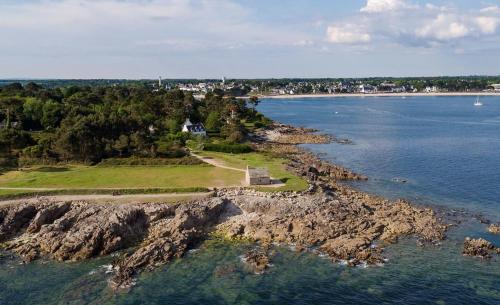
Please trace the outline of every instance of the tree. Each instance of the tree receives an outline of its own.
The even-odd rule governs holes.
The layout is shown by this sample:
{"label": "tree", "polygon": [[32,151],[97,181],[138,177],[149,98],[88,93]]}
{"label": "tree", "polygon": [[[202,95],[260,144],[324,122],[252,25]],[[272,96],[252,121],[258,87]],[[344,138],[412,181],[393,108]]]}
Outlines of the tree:
{"label": "tree", "polygon": [[237,120],[231,120],[222,130],[222,135],[231,143],[238,143],[242,142],[245,138],[245,129],[241,122]]}
{"label": "tree", "polygon": [[23,100],[22,100],[18,98],[4,98],[0,99],[0,108],[5,115],[6,119],[6,127],[9,128],[11,127],[11,122],[14,117],[19,117],[22,112],[22,110]]}
{"label": "tree", "polygon": [[42,124],[44,128],[56,128],[58,125],[62,117],[62,107],[63,106],[58,103],[51,100],[45,102],[42,109],[42,113],[41,124]]}
{"label": "tree", "polygon": [[122,134],[114,143],[113,148],[119,151],[119,156],[121,157],[123,153],[123,152],[127,150],[129,146],[129,137],[125,135]]}
{"label": "tree", "polygon": [[175,134],[181,130],[180,125],[178,121],[174,119],[167,119],[165,122],[165,126],[169,133],[174,134]]}
{"label": "tree", "polygon": [[28,98],[24,101],[23,108],[23,112],[26,123],[22,125],[28,128],[38,128],[41,126],[41,122],[43,114],[43,102],[36,98]]}
{"label": "tree", "polygon": [[21,130],[15,129],[0,129],[0,150],[3,150],[4,153],[12,154],[14,149],[21,149],[32,144],[33,144],[33,140],[30,135],[26,132]]}
{"label": "tree", "polygon": [[216,112],[210,112],[206,120],[205,125],[206,129],[209,130],[216,131],[220,130],[221,126],[221,118],[220,113]]}
{"label": "tree", "polygon": [[248,102],[251,106],[252,104],[252,106],[254,113],[256,108],[260,102],[258,98],[259,97],[253,96],[248,100]]}

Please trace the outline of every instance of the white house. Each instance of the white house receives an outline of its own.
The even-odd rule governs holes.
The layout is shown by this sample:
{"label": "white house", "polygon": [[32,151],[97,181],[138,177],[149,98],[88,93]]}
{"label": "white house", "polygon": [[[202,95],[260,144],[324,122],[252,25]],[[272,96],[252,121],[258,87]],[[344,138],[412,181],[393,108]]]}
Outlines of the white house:
{"label": "white house", "polygon": [[206,130],[202,123],[193,124],[189,119],[186,119],[186,120],[182,128],[182,132],[190,133],[194,135],[202,136],[206,136]]}
{"label": "white house", "polygon": [[367,84],[368,85],[363,84],[358,87],[358,92],[361,93],[367,94],[371,93],[375,93],[377,92],[377,88],[371,85]]}
{"label": "white house", "polygon": [[436,86],[431,86],[433,87],[427,86],[425,90],[426,93],[435,93],[439,91],[439,88]]}

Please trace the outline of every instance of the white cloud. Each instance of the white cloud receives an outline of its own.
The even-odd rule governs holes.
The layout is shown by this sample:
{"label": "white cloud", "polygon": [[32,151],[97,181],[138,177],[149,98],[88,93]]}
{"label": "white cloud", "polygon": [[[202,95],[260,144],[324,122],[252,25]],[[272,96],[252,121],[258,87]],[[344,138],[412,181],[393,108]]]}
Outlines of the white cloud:
{"label": "white cloud", "polygon": [[499,18],[492,17],[486,16],[480,16],[475,19],[476,23],[478,26],[481,32],[485,34],[493,34],[496,32],[499,22]]}
{"label": "white cloud", "polygon": [[151,47],[150,52],[197,50],[218,49],[232,49],[248,46],[293,46],[299,41],[311,38],[297,30],[291,31],[285,26],[272,26],[254,20],[247,8],[233,0],[75,0],[44,0],[29,2],[2,4],[0,0],[0,36],[5,37],[14,48],[23,49],[36,45],[50,53],[90,52],[94,49],[108,48],[107,52],[123,53],[140,51],[147,46]]}
{"label": "white cloud", "polygon": [[446,41],[464,37],[468,35],[471,31],[466,24],[458,20],[456,16],[452,15],[443,14],[439,14],[431,23],[420,28],[415,31],[417,37],[422,38],[428,38],[442,41]]}
{"label": "white cloud", "polygon": [[[466,50],[468,45],[475,48],[481,40],[493,43],[500,40],[496,35],[500,26],[500,7],[492,6],[481,9],[469,9],[465,11],[453,6],[438,6],[434,4],[417,5],[409,0],[367,0],[366,4],[359,13],[330,24],[327,28],[326,40],[332,43],[357,44],[368,44],[373,47],[383,45],[392,45],[396,44],[408,47],[440,48],[448,46],[460,47]],[[475,38],[476,46],[470,43],[471,38]]]}
{"label": "white cloud", "polygon": [[366,43],[370,42],[371,38],[370,34],[367,33],[358,28],[353,25],[349,25],[337,26],[329,26],[327,29],[327,41],[332,43],[345,44],[349,44]]}
{"label": "white cloud", "polygon": [[369,13],[380,13],[384,12],[400,10],[400,9],[415,8],[418,6],[411,4],[404,0],[367,0],[366,5],[359,11]]}
{"label": "white cloud", "polygon": [[500,13],[500,7],[496,6],[488,6],[490,7],[486,7],[480,10],[480,12],[485,13],[498,13],[496,14]]}

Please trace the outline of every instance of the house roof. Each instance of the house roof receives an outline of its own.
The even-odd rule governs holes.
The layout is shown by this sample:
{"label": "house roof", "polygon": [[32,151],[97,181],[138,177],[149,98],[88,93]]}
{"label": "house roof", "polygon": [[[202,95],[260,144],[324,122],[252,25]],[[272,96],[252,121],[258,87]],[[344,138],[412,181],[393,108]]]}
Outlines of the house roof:
{"label": "house roof", "polygon": [[203,125],[204,124],[199,123],[198,124],[186,125],[187,130],[190,132],[195,133],[200,132],[204,132],[206,131]]}
{"label": "house roof", "polygon": [[250,177],[251,178],[269,178],[269,174],[267,169],[265,168],[252,168],[248,167],[247,170]]}

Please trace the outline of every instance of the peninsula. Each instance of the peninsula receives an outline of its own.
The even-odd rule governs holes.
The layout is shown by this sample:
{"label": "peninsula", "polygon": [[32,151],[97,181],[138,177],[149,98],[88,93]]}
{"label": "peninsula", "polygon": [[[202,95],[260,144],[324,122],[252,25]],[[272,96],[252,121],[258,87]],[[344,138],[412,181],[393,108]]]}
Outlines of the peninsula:
{"label": "peninsula", "polygon": [[[413,205],[405,200],[391,201],[357,191],[342,182],[368,178],[324,161],[296,145],[307,143],[327,143],[338,139],[316,133],[312,130],[279,124],[268,119],[256,111],[259,99],[243,100],[211,93],[201,100],[179,90],[170,91],[128,87],[75,87],[48,89],[31,83],[25,86],[15,85],[2,88],[0,101],[4,123],[0,133],[3,151],[0,194],[9,201],[0,206],[0,247],[21,256],[25,262],[41,259],[76,261],[117,253],[111,287],[115,289],[129,288],[141,270],[151,270],[185,254],[208,238],[219,236],[233,241],[251,240],[260,245],[259,251],[246,254],[246,262],[259,273],[268,268],[272,244],[294,245],[297,251],[311,251],[351,265],[384,263],[384,246],[406,236],[417,236],[420,244],[438,244],[445,236],[447,226],[431,209]],[[247,166],[266,168],[279,185],[247,186],[243,180]]]}

